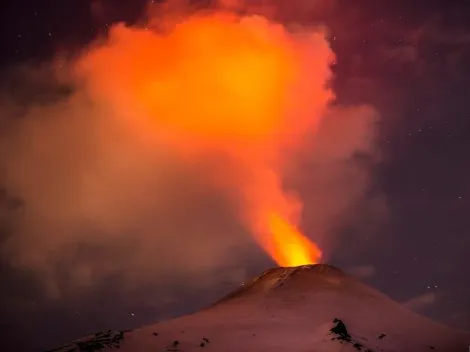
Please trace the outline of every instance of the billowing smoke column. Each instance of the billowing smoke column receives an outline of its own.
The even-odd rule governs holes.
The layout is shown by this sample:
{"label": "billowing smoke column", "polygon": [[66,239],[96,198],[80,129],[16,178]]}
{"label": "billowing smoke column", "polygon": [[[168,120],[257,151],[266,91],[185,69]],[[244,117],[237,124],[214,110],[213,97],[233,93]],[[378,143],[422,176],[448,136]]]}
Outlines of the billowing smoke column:
{"label": "billowing smoke column", "polygon": [[313,137],[332,95],[326,84],[331,76],[329,68],[333,55],[321,31],[310,33],[290,33],[281,26],[260,17],[241,17],[221,12],[190,16],[166,29],[166,33],[140,28],[128,28],[120,24],[112,29],[107,46],[94,48],[78,62],[77,72],[93,95],[113,107],[117,118],[127,120],[128,124],[151,143],[156,140],[160,146],[175,150],[183,159],[206,158],[215,153],[223,155],[224,162],[232,172],[209,174],[213,182],[235,197],[241,218],[260,244],[278,264],[287,266],[318,262],[321,251],[299,232],[298,225],[302,202],[298,196],[285,192],[283,188],[284,163],[301,144],[305,136]]}
{"label": "billowing smoke column", "polygon": [[203,286],[231,277],[238,283],[243,279],[243,270],[253,264],[253,238],[279,265],[288,266],[318,262],[322,253],[313,240],[322,246],[323,259],[341,233],[337,228],[367,218],[367,230],[378,217],[367,209],[383,209],[383,203],[370,193],[372,160],[376,155],[376,111],[368,106],[343,106],[330,103],[336,98],[328,85],[331,78],[330,66],[334,57],[322,28],[284,25],[261,15],[271,8],[239,9],[240,1],[230,2],[231,11],[217,9],[194,11],[182,0],[174,0],[149,10],[149,17],[139,25],[114,24],[109,32],[75,54],[72,59],[57,59],[38,68],[26,64],[9,71],[14,84],[0,88],[0,232],[0,253],[10,264],[33,273],[51,296],[82,293],[79,288],[93,289],[110,278],[119,278],[120,287],[139,289],[168,281]]}

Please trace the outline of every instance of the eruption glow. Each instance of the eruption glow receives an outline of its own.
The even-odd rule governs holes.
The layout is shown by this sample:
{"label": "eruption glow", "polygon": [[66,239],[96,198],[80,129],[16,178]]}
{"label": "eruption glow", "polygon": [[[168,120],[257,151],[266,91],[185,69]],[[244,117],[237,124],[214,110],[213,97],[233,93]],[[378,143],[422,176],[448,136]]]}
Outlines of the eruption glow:
{"label": "eruption glow", "polygon": [[329,65],[333,56],[322,32],[293,34],[261,17],[239,17],[224,13],[188,17],[164,33],[150,30],[117,26],[111,30],[108,46],[94,47],[78,62],[77,71],[95,95],[112,106],[118,117],[126,120],[130,127],[150,143],[157,142],[177,152],[183,158],[202,158],[217,153],[225,155],[224,162],[231,164],[236,172],[232,175],[213,173],[213,182],[231,193],[236,198],[241,218],[260,244],[278,264],[286,266],[318,262],[321,256],[320,250],[298,230],[298,222],[301,202],[284,192],[282,182],[284,162],[299,145],[303,135],[315,133],[315,129],[333,93],[325,87],[330,75]]}

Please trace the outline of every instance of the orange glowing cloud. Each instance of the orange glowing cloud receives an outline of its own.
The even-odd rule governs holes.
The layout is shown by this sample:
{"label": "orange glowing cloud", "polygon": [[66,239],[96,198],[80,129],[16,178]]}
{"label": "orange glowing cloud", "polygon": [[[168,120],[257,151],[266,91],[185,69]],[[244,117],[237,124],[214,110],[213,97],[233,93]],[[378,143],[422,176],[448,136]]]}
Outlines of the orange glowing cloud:
{"label": "orange glowing cloud", "polygon": [[295,150],[301,147],[304,139],[314,135],[332,95],[327,86],[330,75],[329,68],[333,55],[322,31],[289,32],[282,26],[260,17],[241,17],[221,12],[190,16],[163,31],[117,25],[111,30],[106,45],[95,45],[77,62],[76,72],[93,96],[112,110],[115,117],[149,145],[169,148],[185,159],[201,159],[217,153],[225,156],[224,163],[234,170],[232,174],[215,172],[210,176],[217,187],[221,187],[236,200],[240,217],[257,241],[279,265],[298,265],[317,262],[321,256],[319,248],[299,231],[299,222],[302,205],[301,198],[284,190],[283,177],[286,162]]}

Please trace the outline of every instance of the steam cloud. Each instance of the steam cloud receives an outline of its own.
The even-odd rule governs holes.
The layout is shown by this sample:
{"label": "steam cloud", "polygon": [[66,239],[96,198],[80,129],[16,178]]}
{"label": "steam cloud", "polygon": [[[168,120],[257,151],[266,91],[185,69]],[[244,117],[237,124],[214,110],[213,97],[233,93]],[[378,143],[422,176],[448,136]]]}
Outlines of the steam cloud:
{"label": "steam cloud", "polygon": [[57,60],[43,67],[22,67],[10,73],[16,90],[8,86],[3,90],[0,126],[0,181],[4,191],[1,197],[7,205],[0,209],[8,222],[2,250],[12,264],[24,268],[33,268],[51,295],[58,295],[69,289],[86,288],[110,275],[119,274],[124,284],[139,285],[165,279],[168,275],[210,274],[231,262],[243,267],[244,259],[254,246],[251,234],[262,243],[265,226],[261,220],[273,207],[327,251],[333,247],[339,219],[350,220],[352,207],[367,197],[371,179],[371,165],[357,156],[377,157],[375,145],[377,114],[370,106],[336,107],[329,81],[333,78],[329,67],[334,59],[323,28],[287,27],[268,19],[273,7],[246,8],[239,2],[220,2],[210,11],[194,12],[182,1],[150,8],[148,18],[138,26],[114,25],[107,37],[98,39],[73,59]]}

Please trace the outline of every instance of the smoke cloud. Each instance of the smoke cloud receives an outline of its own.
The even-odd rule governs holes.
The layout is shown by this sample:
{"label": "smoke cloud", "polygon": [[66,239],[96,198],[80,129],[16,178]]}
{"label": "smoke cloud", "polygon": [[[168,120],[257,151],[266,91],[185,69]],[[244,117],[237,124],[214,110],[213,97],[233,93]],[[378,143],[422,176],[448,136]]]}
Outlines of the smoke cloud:
{"label": "smoke cloud", "polygon": [[240,7],[240,2],[217,3],[211,10],[195,11],[185,1],[150,8],[146,19],[137,25],[114,24],[107,35],[100,38],[72,58],[58,59],[42,67],[22,67],[10,72],[11,78],[2,90],[0,133],[0,183],[3,188],[5,226],[2,251],[12,265],[33,270],[49,294],[57,296],[70,289],[86,289],[109,276],[119,275],[123,285],[141,285],[182,275],[188,278],[212,273],[231,265],[243,268],[256,242],[269,251],[272,245],[267,234],[273,231],[273,219],[280,219],[297,231],[302,231],[328,253],[333,246],[341,219],[348,222],[356,212],[350,210],[368,198],[373,164],[378,156],[375,143],[378,115],[371,106],[337,106],[331,85],[334,56],[323,27],[286,26],[269,18],[269,12]]}

